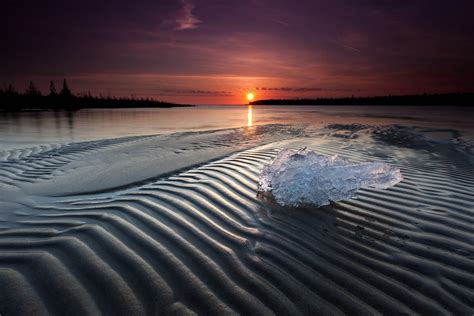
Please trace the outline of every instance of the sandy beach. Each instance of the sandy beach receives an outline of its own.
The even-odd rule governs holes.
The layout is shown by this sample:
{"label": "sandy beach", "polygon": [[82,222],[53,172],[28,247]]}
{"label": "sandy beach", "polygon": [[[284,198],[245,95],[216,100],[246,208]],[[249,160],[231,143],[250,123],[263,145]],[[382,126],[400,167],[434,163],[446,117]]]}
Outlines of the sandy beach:
{"label": "sandy beach", "polygon": [[[189,315],[352,314],[370,315],[383,314],[471,314],[474,309],[474,180],[473,135],[446,128],[414,127],[409,119],[405,125],[329,124],[319,127],[272,124],[206,131],[112,138],[79,142],[37,145],[29,148],[5,150],[0,153],[0,314],[6,315],[89,314],[124,315],[162,314]],[[377,161],[399,167],[405,179],[389,190],[361,189],[356,198],[317,208],[283,208],[270,198],[258,197],[256,190],[260,171],[281,149],[306,147],[327,156],[336,154],[353,162]]]}

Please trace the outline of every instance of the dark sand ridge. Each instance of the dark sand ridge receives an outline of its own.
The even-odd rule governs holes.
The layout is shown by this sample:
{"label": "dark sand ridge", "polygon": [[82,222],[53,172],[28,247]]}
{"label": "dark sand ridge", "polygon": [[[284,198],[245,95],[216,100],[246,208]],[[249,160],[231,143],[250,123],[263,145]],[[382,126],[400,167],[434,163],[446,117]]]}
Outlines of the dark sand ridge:
{"label": "dark sand ridge", "polygon": [[[70,196],[16,196],[1,209],[11,213],[0,226],[0,284],[0,312],[16,314],[98,314],[152,314],[162,312],[213,314],[219,313],[268,314],[354,314],[420,313],[425,314],[468,314],[474,312],[474,217],[473,208],[474,170],[469,143],[460,147],[459,142],[435,142],[416,137],[407,129],[395,127],[378,132],[369,129],[338,126],[334,136],[296,139],[253,148],[144,184],[136,184],[124,189]],[[338,203],[318,209],[283,209],[270,200],[256,198],[256,186],[259,170],[283,147],[298,147],[308,145],[317,152],[326,155],[338,154],[353,161],[377,160],[393,164],[402,169],[404,181],[389,190],[361,190],[358,199]],[[66,152],[58,152],[59,146],[35,150],[43,154],[32,160],[33,151],[6,154],[0,169],[2,188],[32,188],[34,184],[67,174],[73,156],[83,159],[86,148],[82,145],[70,144]],[[102,142],[89,142],[90,150],[104,151]],[[122,146],[118,139],[109,146]],[[62,163],[60,171],[53,165]],[[123,141],[141,141],[133,138]]]}

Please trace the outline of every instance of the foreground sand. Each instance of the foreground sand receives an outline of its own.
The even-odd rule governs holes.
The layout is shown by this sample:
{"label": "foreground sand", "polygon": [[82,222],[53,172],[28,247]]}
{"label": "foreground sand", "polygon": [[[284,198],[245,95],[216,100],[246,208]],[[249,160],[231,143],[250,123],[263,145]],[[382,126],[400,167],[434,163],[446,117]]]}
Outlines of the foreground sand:
{"label": "foreground sand", "polygon": [[[266,130],[253,129],[207,134],[197,142],[194,135],[169,136],[168,143],[161,137],[136,137],[65,145],[55,145],[1,153],[0,192],[0,315],[59,314],[106,314],[110,315],[171,314],[355,314],[470,314],[474,312],[474,165],[471,145],[452,131],[406,129],[398,127],[371,129],[361,126],[333,126],[325,131],[304,134],[301,130],[281,126]],[[402,169],[404,181],[389,190],[362,190],[356,199],[316,209],[309,208],[291,209],[278,207],[272,200],[256,197],[256,186],[260,169],[282,148],[308,146],[320,154],[337,154],[355,161],[379,160],[393,164]],[[238,145],[229,145],[230,140],[239,138]],[[436,141],[419,135],[436,135]],[[266,137],[280,133],[280,137]]]}

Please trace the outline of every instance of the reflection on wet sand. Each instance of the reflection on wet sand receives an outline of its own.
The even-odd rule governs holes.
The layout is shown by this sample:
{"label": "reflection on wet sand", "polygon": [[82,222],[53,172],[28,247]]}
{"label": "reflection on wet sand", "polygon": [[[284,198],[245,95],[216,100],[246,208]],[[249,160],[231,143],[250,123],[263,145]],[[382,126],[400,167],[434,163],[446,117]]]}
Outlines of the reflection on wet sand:
{"label": "reflection on wet sand", "polygon": [[473,109],[464,107],[461,112],[451,107],[430,107],[428,112],[425,107],[403,107],[391,106],[387,107],[307,106],[254,106],[259,114],[253,115],[254,105],[241,105],[235,106],[200,106],[192,108],[104,109],[87,109],[74,112],[56,111],[0,112],[0,151],[15,148],[22,148],[40,144],[75,142],[130,136],[164,134],[188,131],[204,131],[218,129],[234,128],[246,126],[251,131],[256,125],[275,124],[309,124],[314,127],[321,127],[330,123],[347,124],[356,123],[370,125],[403,124],[408,122],[412,125],[433,127],[453,128],[461,130],[472,130]]}
{"label": "reflection on wet sand", "polygon": [[252,107],[252,106],[253,105],[248,105],[247,122],[247,126],[250,127],[253,125]]}

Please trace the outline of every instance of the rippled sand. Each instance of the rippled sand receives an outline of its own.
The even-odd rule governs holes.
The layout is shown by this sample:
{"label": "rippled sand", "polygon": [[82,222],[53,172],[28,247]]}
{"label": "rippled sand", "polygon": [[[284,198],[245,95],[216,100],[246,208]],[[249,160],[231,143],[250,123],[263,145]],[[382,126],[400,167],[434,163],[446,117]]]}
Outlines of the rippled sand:
{"label": "rippled sand", "polygon": [[[474,308],[474,168],[472,135],[464,135],[452,130],[421,129],[396,126],[333,125],[321,130],[310,130],[281,125],[274,125],[220,131],[122,138],[63,145],[48,145],[0,153],[0,315],[81,314],[133,315],[150,314],[362,314],[473,314]],[[323,155],[337,154],[352,161],[383,161],[401,168],[404,180],[389,190],[360,190],[358,198],[319,208],[282,208],[271,200],[256,197],[258,173],[282,148],[299,148],[305,145]]]}

